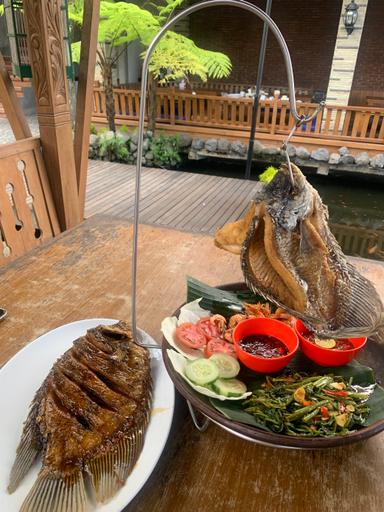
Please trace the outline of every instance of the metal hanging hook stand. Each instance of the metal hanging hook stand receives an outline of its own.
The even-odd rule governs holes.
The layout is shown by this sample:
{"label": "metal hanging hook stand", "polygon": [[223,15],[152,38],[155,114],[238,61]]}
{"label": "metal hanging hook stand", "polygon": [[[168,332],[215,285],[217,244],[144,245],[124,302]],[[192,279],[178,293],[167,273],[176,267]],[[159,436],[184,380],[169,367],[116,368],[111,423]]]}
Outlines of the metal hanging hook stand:
{"label": "metal hanging hook stand", "polygon": [[[207,0],[194,5],[186,9],[167,22],[155,37],[148,48],[143,62],[139,117],[137,158],[136,169],[134,214],[131,283],[131,319],[134,338],[140,343],[141,337],[137,327],[137,270],[139,215],[140,211],[140,189],[141,179],[144,127],[146,103],[146,94],[148,78],[149,64],[154,51],[164,34],[178,22],[187,16],[197,11],[211,7],[222,6],[229,6],[238,7],[254,14],[264,21],[275,36],[282,51],[286,68],[288,80],[288,87],[290,99],[290,112],[296,122],[301,124],[312,120],[317,115],[318,110],[307,116],[301,116],[297,113],[293,69],[289,51],[285,40],[275,22],[260,8],[244,0]],[[292,175],[288,153],[286,152],[289,167]],[[287,143],[293,132],[288,136]],[[152,348],[159,348],[157,345]]]}
{"label": "metal hanging hook stand", "polygon": [[[282,147],[281,145],[281,150],[284,151],[288,166],[290,181],[293,189],[294,181],[291,163],[288,150],[288,145],[292,137],[298,128],[307,122],[308,120],[303,114],[297,122],[293,126],[287,137],[283,142]],[[320,111],[324,109],[325,103],[323,100],[315,110],[312,116],[312,120]]]}

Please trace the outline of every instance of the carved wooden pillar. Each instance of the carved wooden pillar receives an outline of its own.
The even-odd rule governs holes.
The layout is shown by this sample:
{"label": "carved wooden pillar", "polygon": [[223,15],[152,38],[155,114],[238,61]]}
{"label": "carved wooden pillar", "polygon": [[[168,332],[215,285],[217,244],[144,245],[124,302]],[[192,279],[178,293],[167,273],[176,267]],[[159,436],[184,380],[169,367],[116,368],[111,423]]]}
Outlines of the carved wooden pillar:
{"label": "carved wooden pillar", "polygon": [[25,20],[26,21],[28,46],[35,90],[37,113],[44,159],[51,186],[60,224],[62,231],[80,223],[78,195],[69,100],[68,86],[66,78],[66,73],[62,23],[61,18],[61,0],[29,0],[24,2]]}

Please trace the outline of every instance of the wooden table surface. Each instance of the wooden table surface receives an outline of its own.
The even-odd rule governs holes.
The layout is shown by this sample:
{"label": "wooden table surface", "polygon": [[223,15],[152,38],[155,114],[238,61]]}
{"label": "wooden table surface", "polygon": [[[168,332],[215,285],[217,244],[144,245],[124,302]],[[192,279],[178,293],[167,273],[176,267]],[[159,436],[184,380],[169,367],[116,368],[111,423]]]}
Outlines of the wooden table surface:
{"label": "wooden table surface", "polygon": [[[384,433],[361,444],[324,451],[298,451],[269,448],[243,441],[212,424],[203,435],[194,429],[183,400],[178,396],[173,427],[162,457],[147,483],[124,512],[217,512],[382,512],[384,500]],[[0,366],[31,340],[45,332],[70,321],[94,317],[113,317],[129,320],[130,302],[130,263],[132,227],[124,221],[110,217],[95,216],[36,250],[1,269],[0,305],[9,311],[8,319],[0,323]],[[185,275],[189,274],[212,285],[222,284],[242,280],[238,258],[214,247],[210,237],[143,225],[140,236],[139,253],[138,324],[160,342],[159,323],[185,300]],[[384,265],[356,259],[359,270],[376,283],[380,294],[384,297]]]}

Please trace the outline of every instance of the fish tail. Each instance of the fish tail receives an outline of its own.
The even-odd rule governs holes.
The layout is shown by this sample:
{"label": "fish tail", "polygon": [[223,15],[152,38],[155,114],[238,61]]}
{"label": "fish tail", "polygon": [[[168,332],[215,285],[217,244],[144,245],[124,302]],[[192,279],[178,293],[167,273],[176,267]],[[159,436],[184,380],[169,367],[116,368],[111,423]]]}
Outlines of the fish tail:
{"label": "fish tail", "polygon": [[90,476],[90,486],[94,492],[94,496],[97,503],[103,503],[113,496],[124,484],[136,463],[141,451],[144,440],[144,425],[134,429],[129,436],[121,440],[112,448],[108,452],[89,461],[87,467],[87,471]]}
{"label": "fish tail", "polygon": [[13,493],[17,488],[19,484],[29,470],[41,450],[41,446],[36,437],[35,427],[30,416],[25,425],[20,442],[17,449],[16,458],[11,470],[8,488],[7,487],[9,493]]}
{"label": "fish tail", "polygon": [[88,504],[82,472],[80,471],[64,477],[56,477],[46,470],[42,470],[37,479],[20,508],[20,512],[64,512],[68,511],[75,512],[86,512],[88,509]]}

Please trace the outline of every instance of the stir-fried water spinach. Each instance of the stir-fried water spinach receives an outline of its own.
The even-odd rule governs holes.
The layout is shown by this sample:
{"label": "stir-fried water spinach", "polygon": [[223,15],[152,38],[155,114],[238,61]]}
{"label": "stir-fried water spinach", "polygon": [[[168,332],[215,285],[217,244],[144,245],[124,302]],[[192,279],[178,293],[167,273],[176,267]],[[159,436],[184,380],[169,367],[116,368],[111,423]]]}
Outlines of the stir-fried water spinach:
{"label": "stir-fried water spinach", "polygon": [[363,425],[369,413],[369,408],[366,404],[374,386],[363,388],[352,384],[352,377],[348,381],[340,377],[330,375],[318,376],[310,376],[300,373],[295,373],[276,377],[267,377],[262,387],[254,391],[251,397],[242,403],[246,412],[252,414],[257,420],[267,428],[275,432],[296,436],[326,436],[347,434]]}

